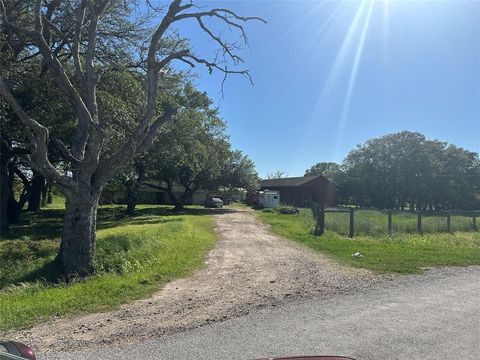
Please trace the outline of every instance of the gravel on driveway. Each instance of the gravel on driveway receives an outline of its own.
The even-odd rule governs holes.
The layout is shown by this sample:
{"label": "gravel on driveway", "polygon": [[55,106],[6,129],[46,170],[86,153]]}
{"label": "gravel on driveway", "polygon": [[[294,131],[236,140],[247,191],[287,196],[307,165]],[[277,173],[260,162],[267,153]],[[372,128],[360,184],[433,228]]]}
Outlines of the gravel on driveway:
{"label": "gravel on driveway", "polygon": [[108,344],[130,344],[151,338],[195,328],[206,324],[225,320],[246,314],[255,309],[271,305],[276,305],[296,299],[331,294],[346,294],[369,288],[383,281],[384,277],[376,276],[366,270],[347,268],[292,242],[271,234],[266,226],[257,220],[252,210],[241,210],[222,211],[215,215],[216,231],[219,237],[218,242],[206,259],[206,267],[196,272],[190,277],[173,281],[151,297],[124,305],[113,311],[63,318],[14,334],[13,339],[34,345],[35,349],[53,351],[102,347]]}

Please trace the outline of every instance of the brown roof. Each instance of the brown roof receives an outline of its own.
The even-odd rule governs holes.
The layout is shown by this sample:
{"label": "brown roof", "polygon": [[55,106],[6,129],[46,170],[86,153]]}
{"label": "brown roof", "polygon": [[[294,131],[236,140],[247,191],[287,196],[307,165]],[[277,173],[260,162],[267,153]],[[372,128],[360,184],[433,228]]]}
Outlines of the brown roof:
{"label": "brown roof", "polygon": [[261,181],[261,188],[286,187],[294,187],[302,185],[309,182],[314,179],[315,179],[322,176],[307,176],[303,177],[296,177],[284,178],[270,179],[266,179]]}

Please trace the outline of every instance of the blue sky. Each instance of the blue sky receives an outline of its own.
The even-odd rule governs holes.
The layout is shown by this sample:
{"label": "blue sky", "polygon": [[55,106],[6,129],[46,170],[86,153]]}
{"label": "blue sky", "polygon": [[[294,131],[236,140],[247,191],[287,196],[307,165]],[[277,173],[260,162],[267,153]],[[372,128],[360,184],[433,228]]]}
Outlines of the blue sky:
{"label": "blue sky", "polygon": [[[230,77],[225,85],[223,100],[219,95],[222,75],[211,75],[199,68],[198,86],[218,102],[222,116],[227,121],[233,146],[243,151],[253,159],[261,176],[272,171],[283,170],[290,176],[301,176],[308,167],[319,161],[341,161],[352,148],[370,138],[403,130],[419,131],[428,137],[447,141],[476,152],[480,152],[480,1],[358,1],[258,1],[200,2],[207,7],[228,7],[243,15],[256,15],[266,19],[269,24],[247,23],[250,48],[240,52],[253,76],[255,87],[241,77]],[[179,30],[191,38],[194,48],[201,54],[209,54],[213,46],[191,21],[179,25]],[[224,35],[232,38],[228,30],[223,28]]]}

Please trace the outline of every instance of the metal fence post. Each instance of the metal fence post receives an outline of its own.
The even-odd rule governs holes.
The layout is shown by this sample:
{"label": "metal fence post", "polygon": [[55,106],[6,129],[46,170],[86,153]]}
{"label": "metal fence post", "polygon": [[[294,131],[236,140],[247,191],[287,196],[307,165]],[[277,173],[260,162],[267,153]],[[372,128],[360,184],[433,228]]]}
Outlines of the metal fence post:
{"label": "metal fence post", "polygon": [[420,235],[422,235],[422,213],[423,212],[419,211],[417,217],[417,230]]}
{"label": "metal fence post", "polygon": [[473,230],[476,231],[477,231],[477,227],[476,218],[477,214],[475,210],[473,213],[472,221],[473,223]]}
{"label": "metal fence post", "polygon": [[392,225],[392,210],[388,210],[388,234],[391,236],[393,232]]}
{"label": "metal fence post", "polygon": [[349,233],[349,237],[352,238],[353,238],[354,234],[354,208],[351,208],[349,209],[350,213],[350,220]]}

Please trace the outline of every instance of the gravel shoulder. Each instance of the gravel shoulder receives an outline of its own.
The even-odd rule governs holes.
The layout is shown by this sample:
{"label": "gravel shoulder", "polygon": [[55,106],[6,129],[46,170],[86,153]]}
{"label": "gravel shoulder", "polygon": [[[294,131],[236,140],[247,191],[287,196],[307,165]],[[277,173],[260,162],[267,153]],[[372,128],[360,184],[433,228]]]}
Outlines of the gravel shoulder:
{"label": "gravel shoulder", "polygon": [[257,220],[252,210],[236,209],[229,211],[222,211],[215,215],[216,231],[219,237],[217,244],[206,259],[206,266],[189,277],[172,281],[151,297],[124,305],[113,311],[60,319],[14,334],[13,339],[35,345],[36,350],[45,351],[78,350],[103,346],[107,344],[123,345],[182,331],[246,314],[255,309],[270,305],[278,305],[295,299],[334,294],[350,294],[373,287],[386,279],[365,270],[348,268],[340,265],[323,256],[270,233],[267,227]]}
{"label": "gravel shoulder", "polygon": [[402,276],[367,291],[339,295],[333,294],[294,301],[277,306],[264,307],[247,315],[183,332],[164,336],[124,347],[108,347],[79,352],[38,354],[40,360],[108,360],[121,359],[218,360],[239,360],[302,355],[336,354],[352,357],[359,360],[398,359],[424,360],[451,359],[479,360],[480,350],[480,266],[473,267],[441,268],[429,270],[421,275]]}

